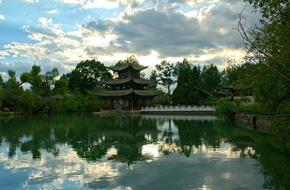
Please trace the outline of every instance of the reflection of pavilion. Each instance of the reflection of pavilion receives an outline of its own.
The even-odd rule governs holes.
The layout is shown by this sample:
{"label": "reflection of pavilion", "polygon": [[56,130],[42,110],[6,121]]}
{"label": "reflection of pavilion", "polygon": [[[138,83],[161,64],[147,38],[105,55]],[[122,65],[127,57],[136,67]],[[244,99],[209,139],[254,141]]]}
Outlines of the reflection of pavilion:
{"label": "reflection of pavilion", "polygon": [[[102,116],[101,124],[102,128],[101,133],[104,137],[105,141],[104,143],[108,143],[117,150],[115,154],[109,156],[108,159],[111,160],[123,162],[127,163],[130,166],[138,161],[147,159],[149,155],[142,155],[142,147],[147,144],[152,143],[157,140],[157,131],[156,120],[145,120],[138,116],[130,117],[132,116],[121,116],[117,117],[113,116]],[[146,136],[150,136],[152,138],[146,138]]]}

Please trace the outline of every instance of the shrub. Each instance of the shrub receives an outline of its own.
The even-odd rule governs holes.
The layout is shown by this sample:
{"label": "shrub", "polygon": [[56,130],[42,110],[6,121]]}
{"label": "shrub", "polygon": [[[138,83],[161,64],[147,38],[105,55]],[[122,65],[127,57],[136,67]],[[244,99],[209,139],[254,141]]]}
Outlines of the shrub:
{"label": "shrub", "polygon": [[218,101],[214,114],[217,115],[229,116],[229,117],[233,118],[235,114],[235,113],[240,105],[241,105],[241,101],[238,99],[233,100],[235,101],[230,101],[230,98],[220,98]]}
{"label": "shrub", "polygon": [[259,103],[255,103],[251,104],[243,104],[239,107],[238,111],[244,113],[249,114],[266,115],[272,115],[273,113],[269,107],[267,105]]}
{"label": "shrub", "polygon": [[74,112],[77,111],[78,107],[78,103],[79,104],[72,96],[68,95],[66,95],[65,97],[64,95],[63,102],[64,111],[70,112]]}

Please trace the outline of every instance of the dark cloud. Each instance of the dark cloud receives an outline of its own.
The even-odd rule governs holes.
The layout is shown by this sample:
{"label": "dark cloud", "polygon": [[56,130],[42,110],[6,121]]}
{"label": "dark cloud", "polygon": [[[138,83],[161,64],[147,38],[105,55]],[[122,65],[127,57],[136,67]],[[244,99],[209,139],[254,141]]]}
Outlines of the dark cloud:
{"label": "dark cloud", "polygon": [[102,33],[109,29],[117,36],[117,40],[104,50],[104,52],[113,51],[123,53],[133,52],[138,55],[148,55],[153,50],[157,51],[162,58],[180,56],[199,55],[211,49],[222,47],[230,47],[236,49],[241,47],[241,41],[237,32],[232,29],[234,27],[235,21],[234,16],[235,14],[227,4],[222,4],[217,7],[200,13],[205,15],[201,21],[194,17],[186,17],[185,15],[170,7],[166,10],[150,9],[139,11],[133,15],[129,14],[125,14],[120,22],[105,21],[91,22],[86,25],[85,28],[93,32]]}
{"label": "dark cloud", "polygon": [[50,28],[45,28],[31,27],[30,29],[29,27],[29,31],[32,33],[36,34],[40,34],[44,36],[53,38],[57,38],[59,36]]}

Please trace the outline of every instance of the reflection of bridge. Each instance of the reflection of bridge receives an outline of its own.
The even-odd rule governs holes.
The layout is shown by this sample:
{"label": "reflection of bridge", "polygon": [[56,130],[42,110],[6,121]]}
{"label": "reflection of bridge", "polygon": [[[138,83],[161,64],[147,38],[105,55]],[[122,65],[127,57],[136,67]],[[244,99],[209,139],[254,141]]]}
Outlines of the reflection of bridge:
{"label": "reflection of bridge", "polygon": [[201,116],[185,115],[142,115],[142,119],[154,119],[159,120],[157,119],[168,120],[181,120],[198,121],[213,121],[218,120],[220,119],[214,116]]}

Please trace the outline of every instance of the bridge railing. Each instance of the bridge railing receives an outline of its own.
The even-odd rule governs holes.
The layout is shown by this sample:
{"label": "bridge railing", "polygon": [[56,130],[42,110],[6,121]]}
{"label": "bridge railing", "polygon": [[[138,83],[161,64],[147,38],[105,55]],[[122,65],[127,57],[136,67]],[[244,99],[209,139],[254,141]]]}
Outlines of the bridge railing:
{"label": "bridge railing", "polygon": [[215,107],[213,106],[148,106],[144,107],[141,107],[141,111],[152,112],[156,111],[157,112],[184,112],[201,111],[214,111],[215,109]]}

